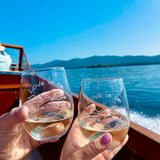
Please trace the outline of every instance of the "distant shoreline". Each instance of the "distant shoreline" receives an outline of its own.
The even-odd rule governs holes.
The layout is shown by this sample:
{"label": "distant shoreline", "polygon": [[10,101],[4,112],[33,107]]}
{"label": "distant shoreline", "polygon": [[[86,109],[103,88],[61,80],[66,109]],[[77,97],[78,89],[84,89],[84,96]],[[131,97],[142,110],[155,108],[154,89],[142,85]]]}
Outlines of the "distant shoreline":
{"label": "distant shoreline", "polygon": [[62,66],[65,68],[92,68],[109,67],[125,66],[129,66],[146,65],[153,65],[160,64],[160,55],[156,55],[158,56],[147,57],[149,56],[122,56],[124,57],[118,56],[94,56],[86,58],[78,58],[65,61],[66,60],[54,60],[47,63],[41,64],[37,64],[30,66],[33,68],[37,68],[42,67],[40,68],[49,67],[54,67],[52,66],[58,67]]}
{"label": "distant shoreline", "polygon": [[102,64],[97,65],[85,66],[81,66],[77,67],[79,66],[75,67],[64,67],[67,69],[71,69],[86,68],[97,68],[112,67],[119,67],[123,66],[121,67],[126,66],[136,66],[151,65],[160,65],[160,63],[146,63],[142,64],[144,63],[138,63],[140,64],[136,63],[135,63],[133,64],[124,64],[110,65],[100,65]]}

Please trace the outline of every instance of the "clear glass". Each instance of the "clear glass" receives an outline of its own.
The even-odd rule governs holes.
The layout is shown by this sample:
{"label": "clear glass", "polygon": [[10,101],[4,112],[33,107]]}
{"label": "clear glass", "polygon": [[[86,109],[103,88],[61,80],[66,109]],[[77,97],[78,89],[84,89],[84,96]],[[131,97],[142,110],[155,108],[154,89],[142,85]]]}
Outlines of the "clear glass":
{"label": "clear glass", "polygon": [[122,78],[110,77],[108,78],[102,78],[86,79],[82,80],[81,85],[79,96],[78,109],[78,119],[80,128],[82,133],[85,138],[85,143],[87,144],[88,143],[99,136],[107,132],[111,134],[112,136],[112,141],[108,149],[112,149],[118,146],[119,146],[126,136],[128,132],[129,124],[130,126],[129,108],[128,101],[123,80]]}
{"label": "clear glass", "polygon": [[21,84],[20,93],[20,105],[25,105],[29,108],[29,113],[27,118],[23,124],[27,132],[35,139],[41,141],[49,140],[57,138],[63,136],[68,130],[72,122],[74,111],[72,95],[68,82],[65,70],[63,67],[58,67],[56,68],[48,68],[28,70],[22,72]]}

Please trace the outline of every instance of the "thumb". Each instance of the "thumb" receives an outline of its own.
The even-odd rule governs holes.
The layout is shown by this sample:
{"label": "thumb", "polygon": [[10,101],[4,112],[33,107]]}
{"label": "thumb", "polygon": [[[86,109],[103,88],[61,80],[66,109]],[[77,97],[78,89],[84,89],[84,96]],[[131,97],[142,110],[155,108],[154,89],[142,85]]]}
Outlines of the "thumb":
{"label": "thumb", "polygon": [[84,155],[83,160],[89,160],[95,157],[102,152],[106,150],[109,146],[112,140],[112,138],[111,134],[107,133],[106,132],[103,136],[99,136],[99,137],[95,139],[91,142],[85,146],[81,149],[81,154]]}
{"label": "thumb", "polygon": [[28,114],[28,107],[26,106],[21,106],[23,107],[18,107],[14,108],[9,112],[4,114],[1,116],[0,117],[0,131],[1,129],[5,131],[10,130],[16,126],[16,125],[21,123],[27,118]]}

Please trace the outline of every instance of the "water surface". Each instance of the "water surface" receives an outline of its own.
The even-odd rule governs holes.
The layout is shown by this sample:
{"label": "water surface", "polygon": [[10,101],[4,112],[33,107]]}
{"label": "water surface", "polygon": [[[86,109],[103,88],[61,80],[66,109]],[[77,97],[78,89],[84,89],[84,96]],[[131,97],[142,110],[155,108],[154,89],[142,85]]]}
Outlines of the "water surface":
{"label": "water surface", "polygon": [[70,84],[72,92],[79,94],[80,84],[81,84],[81,80],[86,78],[105,77],[122,77],[125,85],[129,103],[130,109],[131,120],[132,120],[137,123],[160,134],[160,65],[144,65],[142,66],[124,66],[114,67],[94,68],[90,68],[70,69],[66,69],[68,80]]}

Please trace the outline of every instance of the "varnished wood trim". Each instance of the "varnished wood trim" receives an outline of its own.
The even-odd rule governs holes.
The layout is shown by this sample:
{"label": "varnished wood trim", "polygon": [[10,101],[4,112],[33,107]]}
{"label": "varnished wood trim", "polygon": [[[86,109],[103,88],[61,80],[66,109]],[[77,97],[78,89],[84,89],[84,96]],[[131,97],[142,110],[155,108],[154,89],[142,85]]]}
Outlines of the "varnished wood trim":
{"label": "varnished wood trim", "polygon": [[[142,157],[147,160],[157,160],[159,159],[160,143],[160,135],[138,124],[131,121],[130,123],[129,134],[129,141],[127,142],[127,146],[135,152],[139,154]],[[72,94],[74,101],[75,109],[75,113],[77,113],[78,109],[78,95],[77,95],[74,93],[72,93]],[[100,104],[95,104],[98,105]],[[101,104],[100,105],[101,107]]]}
{"label": "varnished wood trim", "polygon": [[1,43],[1,47],[2,46],[9,48],[22,49],[23,49],[23,46],[14,45]]}
{"label": "varnished wood trim", "polygon": [[5,85],[0,85],[0,89],[16,89],[20,88],[20,84],[9,84]]}

